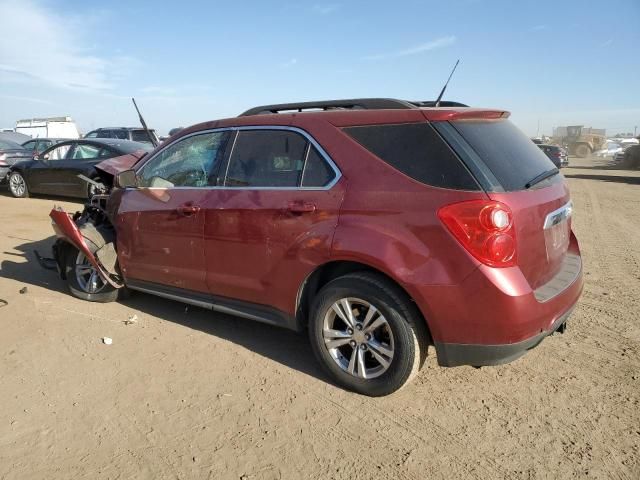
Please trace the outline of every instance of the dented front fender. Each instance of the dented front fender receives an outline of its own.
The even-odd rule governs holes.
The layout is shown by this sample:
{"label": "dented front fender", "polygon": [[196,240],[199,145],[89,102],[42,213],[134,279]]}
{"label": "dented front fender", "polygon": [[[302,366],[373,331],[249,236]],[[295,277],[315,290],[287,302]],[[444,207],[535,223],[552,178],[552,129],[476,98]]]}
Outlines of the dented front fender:
{"label": "dented front fender", "polygon": [[80,230],[73,220],[72,216],[57,206],[49,213],[52,220],[52,226],[57,237],[69,243],[84,253],[89,262],[93,265],[104,280],[115,288],[121,288],[123,285],[112,278],[88,247]]}

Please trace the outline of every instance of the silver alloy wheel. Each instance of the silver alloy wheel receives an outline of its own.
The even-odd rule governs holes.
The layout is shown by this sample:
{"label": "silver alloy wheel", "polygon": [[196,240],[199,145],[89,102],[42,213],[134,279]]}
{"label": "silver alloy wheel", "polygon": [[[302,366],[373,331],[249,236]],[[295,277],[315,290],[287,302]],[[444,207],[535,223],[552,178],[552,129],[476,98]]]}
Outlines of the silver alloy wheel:
{"label": "silver alloy wheel", "polygon": [[24,195],[26,190],[26,184],[24,179],[21,174],[17,173],[13,173],[10,177],[9,182],[9,186],[13,195],[17,197],[20,197]]}
{"label": "silver alloy wheel", "polygon": [[78,285],[85,293],[94,294],[99,292],[104,288],[106,284],[94,266],[89,261],[84,253],[79,251],[75,263],[75,274]]}
{"label": "silver alloy wheel", "polygon": [[377,377],[384,373],[392,363],[394,352],[394,340],[392,331],[388,322],[379,310],[367,301],[357,298],[350,297],[341,299],[332,304],[325,315],[323,323],[323,334],[324,344],[332,358],[341,369],[358,378],[369,379]]}

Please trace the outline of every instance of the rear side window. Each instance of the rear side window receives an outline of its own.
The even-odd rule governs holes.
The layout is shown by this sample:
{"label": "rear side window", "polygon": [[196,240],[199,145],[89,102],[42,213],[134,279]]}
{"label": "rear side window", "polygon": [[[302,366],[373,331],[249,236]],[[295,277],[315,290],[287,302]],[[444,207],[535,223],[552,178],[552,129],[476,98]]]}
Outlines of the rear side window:
{"label": "rear side window", "polygon": [[462,190],[479,190],[478,184],[458,158],[428,123],[413,123],[411,124],[396,124],[361,126],[345,128],[344,131],[364,147],[382,160],[411,178],[425,184],[437,187]]}
{"label": "rear side window", "polygon": [[293,132],[281,130],[247,130],[238,132],[238,136],[230,159],[226,177],[225,186],[234,187],[295,187],[299,185],[302,175],[307,148],[307,140],[300,134]]}
{"label": "rear side window", "polygon": [[152,142],[152,139],[151,139],[149,134],[144,130],[135,130],[131,131],[131,139],[132,141],[141,142]]}
{"label": "rear side window", "polygon": [[302,180],[302,187],[322,187],[329,184],[335,177],[336,173],[329,165],[320,154],[315,147],[310,146],[310,148],[304,168]]}
{"label": "rear side window", "polygon": [[523,190],[526,184],[538,175],[556,167],[539,147],[533,143],[527,136],[508,120],[498,121],[460,121],[451,123],[491,171],[505,191]]}
{"label": "rear side window", "polygon": [[97,138],[110,138],[117,139],[128,140],[129,135],[127,130],[110,130],[107,129],[98,131]]}
{"label": "rear side window", "polygon": [[71,158],[76,160],[95,159],[99,157],[100,148],[92,145],[77,144],[74,149]]}

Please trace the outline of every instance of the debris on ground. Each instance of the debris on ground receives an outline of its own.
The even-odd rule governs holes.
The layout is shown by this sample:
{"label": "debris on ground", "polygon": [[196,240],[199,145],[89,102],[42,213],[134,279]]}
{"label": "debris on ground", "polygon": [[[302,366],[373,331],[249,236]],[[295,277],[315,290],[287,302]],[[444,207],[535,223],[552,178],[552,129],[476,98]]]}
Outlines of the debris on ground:
{"label": "debris on ground", "polygon": [[2,299],[0,299],[0,307],[3,307],[8,305],[8,302],[6,300]]}
{"label": "debris on ground", "polygon": [[138,319],[136,314],[129,316],[129,318],[123,322],[126,325],[134,324],[138,322]]}
{"label": "debris on ground", "polygon": [[28,288],[26,286],[22,288],[19,291],[20,294],[24,294],[28,292]]}
{"label": "debris on ground", "polygon": [[113,341],[112,338],[107,337],[103,337],[102,340],[102,342],[106,345],[111,345]]}

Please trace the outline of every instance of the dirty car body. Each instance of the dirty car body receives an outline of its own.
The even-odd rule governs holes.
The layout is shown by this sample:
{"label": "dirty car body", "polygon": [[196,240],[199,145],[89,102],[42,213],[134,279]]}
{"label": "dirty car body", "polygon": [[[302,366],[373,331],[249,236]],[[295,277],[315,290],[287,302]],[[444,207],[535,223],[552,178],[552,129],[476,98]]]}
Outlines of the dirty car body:
{"label": "dirty car body", "polygon": [[[86,294],[98,302],[109,290],[111,299],[126,288],[296,330],[308,329],[314,354],[339,384],[367,395],[387,395],[407,382],[429,343],[434,345],[440,366],[502,364],[518,358],[556,331],[563,331],[582,290],[582,263],[577,241],[571,229],[572,204],[564,179],[547,157],[508,121],[508,112],[460,107],[424,108],[416,104],[376,100],[370,108],[352,108],[335,100],[319,104],[324,111],[304,112],[309,104],[262,107],[235,118],[204,123],[185,129],[138,162],[120,159],[98,167],[116,178],[111,194],[96,197],[83,212],[71,217],[58,209],[50,213],[60,238],[53,249],[62,275],[91,270],[101,278],[104,290]],[[127,174],[135,174],[135,181],[119,181]]]}

